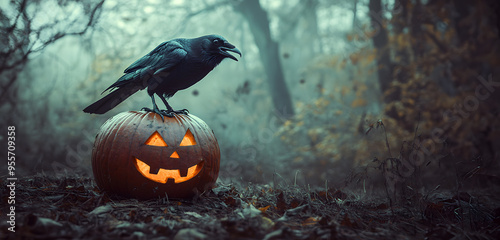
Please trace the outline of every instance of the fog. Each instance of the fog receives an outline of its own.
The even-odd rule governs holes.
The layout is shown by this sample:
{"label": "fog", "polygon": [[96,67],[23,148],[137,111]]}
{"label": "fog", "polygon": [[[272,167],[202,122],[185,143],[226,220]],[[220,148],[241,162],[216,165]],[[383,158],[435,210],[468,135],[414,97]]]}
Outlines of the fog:
{"label": "fog", "polygon": [[[108,119],[121,112],[151,107],[151,100],[144,89],[103,115],[87,114],[81,110],[101,97],[101,92],[121,77],[124,69],[163,42],[176,38],[191,38],[209,34],[220,34],[242,51],[239,61],[225,60],[202,80],[190,88],[177,92],[168,102],[176,109],[186,109],[206,122],[214,131],[221,149],[221,167],[219,181],[269,183],[278,178],[288,182],[312,186],[362,184],[368,179],[378,182],[377,161],[394,158],[406,159],[409,151],[417,151],[423,163],[414,168],[428,166],[421,175],[431,174],[440,181],[456,173],[434,175],[445,167],[461,161],[464,173],[474,168],[473,157],[480,155],[484,161],[479,164],[498,171],[498,93],[496,89],[463,117],[458,128],[450,127],[443,115],[456,104],[466,105],[479,83],[478,77],[498,79],[498,57],[466,46],[463,42],[473,38],[454,30],[454,19],[426,14],[419,23],[442,43],[437,45],[431,36],[420,40],[414,26],[398,22],[409,9],[394,1],[382,1],[382,11],[375,11],[368,0],[350,1],[309,0],[305,1],[265,0],[258,2],[266,14],[252,18],[253,10],[239,6],[251,1],[200,0],[148,1],[94,1],[49,1],[41,3],[27,1],[26,14],[31,17],[17,21],[16,29],[0,39],[4,50],[19,49],[8,55],[3,53],[1,113],[1,127],[16,126],[17,163],[18,174],[79,174],[91,176],[91,156],[94,139],[101,125]],[[483,24],[491,24],[491,35],[474,21],[461,24],[478,32],[477,48],[491,42],[491,52],[498,53],[498,27],[484,19]],[[17,3],[2,3],[2,30],[15,21],[19,9]],[[390,64],[383,61],[384,50],[374,42],[383,34],[387,34],[386,47]],[[431,141],[435,128],[442,129],[449,145]],[[381,71],[390,65],[391,86],[382,88]],[[267,68],[262,59],[281,66],[282,71]],[[274,71],[283,76],[284,84],[268,76]],[[269,37],[255,19],[264,20],[270,32]],[[431,12],[436,6],[429,1],[421,9]],[[0,134],[3,146],[7,146],[5,128]],[[279,55],[272,56],[271,45],[276,44]],[[479,4],[470,4],[469,9],[479,9]],[[474,122],[488,126],[480,129]],[[475,52],[481,59],[472,60]],[[278,89],[272,89],[271,84],[278,84]],[[435,51],[443,51],[436,58]],[[421,150],[425,144],[428,152]],[[414,141],[412,146],[403,144]],[[461,49],[461,55],[454,49]]]}

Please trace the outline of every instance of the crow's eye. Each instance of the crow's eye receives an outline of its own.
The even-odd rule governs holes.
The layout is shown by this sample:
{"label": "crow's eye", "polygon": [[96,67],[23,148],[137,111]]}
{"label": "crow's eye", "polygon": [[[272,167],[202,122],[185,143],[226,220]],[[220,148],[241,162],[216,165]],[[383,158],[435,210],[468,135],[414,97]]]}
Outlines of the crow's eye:
{"label": "crow's eye", "polygon": [[218,46],[222,45],[223,41],[219,39],[214,39],[213,41],[213,45],[214,43],[217,47]]}

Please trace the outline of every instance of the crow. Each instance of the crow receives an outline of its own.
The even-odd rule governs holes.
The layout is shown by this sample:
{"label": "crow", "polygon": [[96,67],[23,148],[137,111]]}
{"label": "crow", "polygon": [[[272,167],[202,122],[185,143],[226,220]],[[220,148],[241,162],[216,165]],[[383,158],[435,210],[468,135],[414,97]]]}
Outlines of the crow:
{"label": "crow", "polygon": [[[110,90],[109,94],[82,110],[87,113],[103,114],[110,110],[136,92],[146,88],[153,104],[153,108],[143,108],[142,110],[157,113],[163,118],[163,116],[172,117],[176,114],[188,114],[188,109],[175,110],[168,104],[167,99],[173,96],[177,91],[185,89],[193,85],[202,79],[220,63],[223,59],[228,58],[238,61],[236,57],[227,52],[232,52],[238,54],[241,58],[241,52],[220,35],[207,35],[196,38],[189,39],[183,38],[179,38],[168,41],[162,43],[149,53],[136,61],[124,70],[124,75],[118,79],[115,83],[108,87],[103,93]],[[155,94],[162,100],[167,109],[165,110],[160,110],[155,101]]]}

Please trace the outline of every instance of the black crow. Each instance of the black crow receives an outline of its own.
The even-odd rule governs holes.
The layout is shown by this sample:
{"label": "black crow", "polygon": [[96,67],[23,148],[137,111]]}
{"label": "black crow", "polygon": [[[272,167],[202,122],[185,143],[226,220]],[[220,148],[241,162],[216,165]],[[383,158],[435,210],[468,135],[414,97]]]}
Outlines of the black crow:
{"label": "black crow", "polygon": [[[154,112],[164,116],[172,117],[174,113],[178,113],[188,114],[186,109],[174,111],[167,101],[167,99],[173,96],[177,91],[188,88],[202,79],[224,59],[229,58],[238,61],[236,57],[227,52],[234,52],[241,56],[241,52],[220,35],[209,35],[191,39],[180,38],[171,40],[163,43],[158,46],[152,51],[129,66],[124,72],[125,74],[103,92],[110,90],[109,94],[82,110],[88,113],[103,114],[110,110],[139,90],[146,89],[151,98],[153,105],[153,109],[145,108],[143,110]],[[158,95],[168,109],[164,110],[160,110],[155,102],[154,94]]]}

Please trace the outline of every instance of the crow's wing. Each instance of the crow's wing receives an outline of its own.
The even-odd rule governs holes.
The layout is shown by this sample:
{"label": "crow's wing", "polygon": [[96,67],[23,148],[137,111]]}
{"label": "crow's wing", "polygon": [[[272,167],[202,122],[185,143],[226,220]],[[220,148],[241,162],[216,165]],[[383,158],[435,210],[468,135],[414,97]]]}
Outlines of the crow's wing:
{"label": "crow's wing", "polygon": [[126,69],[125,68],[124,73],[130,73],[142,68],[149,67],[155,70],[161,68],[174,66],[187,55],[187,51],[184,48],[179,42],[175,40],[171,40],[163,43],[158,46],[153,50],[149,53],[132,64]]}
{"label": "crow's wing", "polygon": [[113,84],[104,91],[122,86],[132,82],[142,85],[144,89],[147,83],[147,79],[161,72],[161,74],[168,74],[177,64],[183,60],[188,53],[180,43],[174,39],[161,44],[149,53],[136,61],[123,71],[126,73]]}

